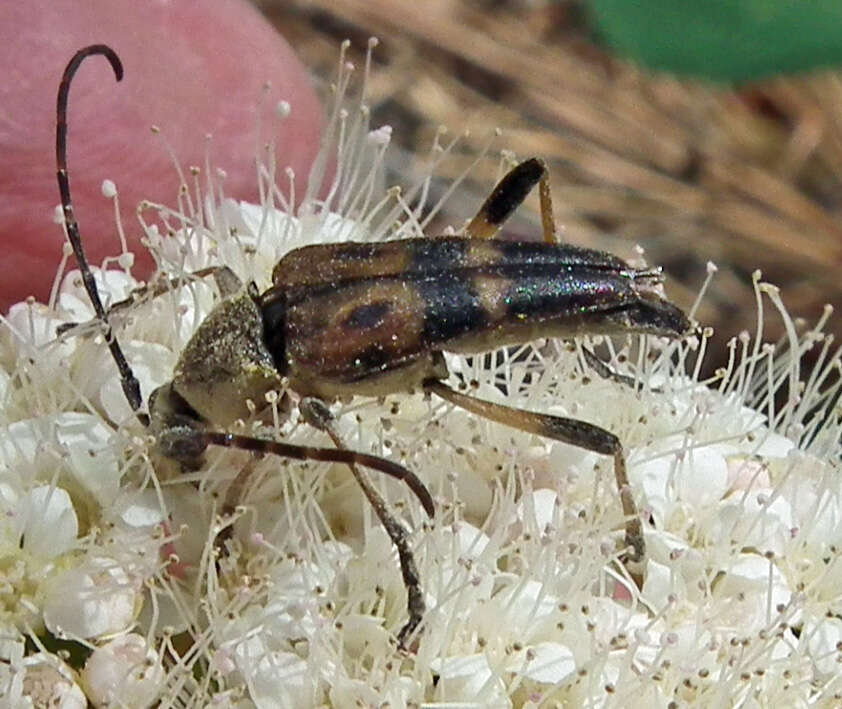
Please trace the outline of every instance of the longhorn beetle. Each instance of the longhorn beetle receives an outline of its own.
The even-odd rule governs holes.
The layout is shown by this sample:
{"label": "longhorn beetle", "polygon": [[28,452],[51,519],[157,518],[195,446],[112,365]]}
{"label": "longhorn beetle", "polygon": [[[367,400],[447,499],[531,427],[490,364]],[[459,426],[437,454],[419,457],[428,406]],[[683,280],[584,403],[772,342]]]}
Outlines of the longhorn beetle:
{"label": "longhorn beetle", "polygon": [[[147,414],[143,413],[140,387],[111,328],[84,253],[72,206],[66,165],[67,99],[71,79],[86,56],[105,55],[119,82],[123,69],[117,54],[105,44],[79,49],[65,69],[57,97],[57,174],[66,231],[91,301],[120,374],[123,390],[138,420],[150,429],[160,454],[193,469],[209,445],[225,446],[295,458],[339,462],[349,466],[397,549],[408,600],[408,620],[397,636],[402,647],[422,621],[425,609],[420,580],[404,528],[359,467],[365,466],[405,481],[431,517],[434,505],[426,486],[406,468],[386,459],[344,449],[324,401],[343,395],[379,396],[418,387],[474,414],[515,428],[612,457],[625,520],[626,563],[633,569],[643,561],[645,550],[640,519],[629,487],[622,444],[613,433],[584,421],[530,412],[479,399],[450,387],[443,351],[477,353],[542,337],[570,338],[576,335],[642,333],[678,338],[692,330],[687,316],[661,294],[660,269],[636,269],[610,253],[559,244],[556,239],[547,169],[536,157],[516,165],[496,186],[461,236],[423,237],[372,243],[314,244],[289,251],[274,267],[271,287],[261,294],[253,283],[221,301],[202,322],[180,356],[171,381],[150,393]],[[299,406],[305,420],[328,434],[336,448],[307,447],[225,432],[225,428],[247,415],[246,400],[257,401],[279,385],[282,376],[302,398]],[[502,225],[538,183],[544,243],[494,239]]]}

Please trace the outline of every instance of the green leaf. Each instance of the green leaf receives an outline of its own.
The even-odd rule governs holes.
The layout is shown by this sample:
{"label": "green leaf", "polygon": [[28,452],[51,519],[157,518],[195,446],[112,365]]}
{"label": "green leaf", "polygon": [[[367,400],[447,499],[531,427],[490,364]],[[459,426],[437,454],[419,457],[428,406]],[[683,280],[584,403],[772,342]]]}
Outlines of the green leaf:
{"label": "green leaf", "polygon": [[599,39],[623,56],[655,69],[721,81],[745,81],[772,75],[842,65],[842,0],[587,0],[588,12]]}

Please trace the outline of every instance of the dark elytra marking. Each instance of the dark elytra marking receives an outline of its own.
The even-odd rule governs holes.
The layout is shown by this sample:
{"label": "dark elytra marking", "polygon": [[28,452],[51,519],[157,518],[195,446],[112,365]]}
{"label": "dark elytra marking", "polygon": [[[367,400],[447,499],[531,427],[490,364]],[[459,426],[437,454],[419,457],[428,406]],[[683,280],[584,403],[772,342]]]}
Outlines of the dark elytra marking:
{"label": "dark elytra marking", "polygon": [[516,241],[512,242],[496,239],[491,242],[499,254],[500,266],[513,267],[530,267],[534,268],[551,267],[557,272],[566,266],[565,257],[558,245],[551,245],[540,241],[530,242]]}
{"label": "dark elytra marking", "polygon": [[389,301],[380,301],[378,302],[356,306],[344,320],[342,324],[347,328],[359,330],[368,330],[373,329],[380,325],[385,317],[392,310],[392,303]]}
{"label": "dark elytra marking", "polygon": [[587,280],[563,273],[554,276],[538,274],[522,276],[510,286],[504,297],[509,318],[520,319],[556,317],[560,313],[570,315],[581,313],[606,310],[621,308],[625,305],[622,293],[608,283],[592,276]]}
{"label": "dark elytra marking", "polygon": [[564,270],[572,271],[579,267],[585,267],[599,271],[607,271],[609,276],[616,275],[630,269],[629,265],[623,260],[611,254],[587,248],[568,245],[547,244],[543,242],[510,242],[502,240],[495,240],[494,244],[500,255],[503,264],[534,268],[551,267],[554,274]]}
{"label": "dark elytra marking", "polygon": [[483,328],[487,323],[487,314],[474,287],[472,280],[451,276],[427,280],[419,279],[416,284],[425,307],[422,340],[429,345],[443,344],[449,340]]}
{"label": "dark elytra marking", "polygon": [[463,266],[470,246],[469,239],[456,239],[444,238],[442,239],[414,239],[406,241],[410,256],[410,261],[407,270],[413,274],[417,274],[421,276],[451,272]]}
{"label": "dark elytra marking", "polygon": [[268,300],[259,299],[256,301],[261,310],[265,343],[280,374],[286,374],[288,368],[286,358],[286,317],[287,305],[281,292],[278,297]]}
{"label": "dark elytra marking", "polygon": [[383,371],[392,358],[380,345],[372,345],[354,354],[350,359],[350,370],[355,373],[352,375],[354,379],[361,379],[366,377],[373,372]]}

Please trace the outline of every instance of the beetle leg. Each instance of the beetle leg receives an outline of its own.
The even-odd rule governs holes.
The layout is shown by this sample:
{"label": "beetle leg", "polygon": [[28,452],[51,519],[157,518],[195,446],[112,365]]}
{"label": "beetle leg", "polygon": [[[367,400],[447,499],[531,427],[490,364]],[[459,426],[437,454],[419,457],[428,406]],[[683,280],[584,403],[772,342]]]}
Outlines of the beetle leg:
{"label": "beetle leg", "polygon": [[[358,468],[354,460],[348,459],[347,463],[354,477],[371,505],[398,553],[403,582],[407,590],[407,607],[409,618],[397,635],[399,648],[406,648],[407,642],[421,622],[425,612],[425,603],[419,574],[413,553],[408,542],[407,530],[389,509],[387,504],[375,487],[366,473]],[[323,402],[316,398],[306,397],[299,403],[299,408],[305,420],[314,427],[327,433],[338,450],[348,452],[338,435],[335,429],[333,416]],[[425,509],[433,517],[432,500],[429,507],[425,503]],[[429,495],[425,487],[424,492]]]}
{"label": "beetle leg", "polygon": [[[550,244],[558,243],[554,218],[548,170],[543,160],[536,158],[531,158],[515,166],[500,180],[466,229],[466,234],[472,238],[494,238],[504,223],[538,182],[543,238],[544,242]],[[590,365],[599,376],[612,380],[635,389],[639,385],[633,378],[615,372],[591,351],[583,347],[586,362]]]}
{"label": "beetle leg", "polygon": [[549,179],[549,174],[545,163],[541,162],[543,172],[540,179],[539,189],[540,205],[543,239],[546,244],[554,244],[558,243],[555,225]]}
{"label": "beetle leg", "polygon": [[[170,278],[158,279],[134,289],[128,297],[111,305],[105,313],[108,318],[132,307],[141,300],[157,298],[186,284],[195,279],[202,279],[208,276],[213,276],[221,297],[225,298],[237,292],[242,288],[242,284],[234,272],[227,266],[211,266],[190,273],[185,276],[179,276]],[[56,333],[58,337],[75,328],[86,323],[67,322],[56,326]]]}
{"label": "beetle leg", "polygon": [[[637,378],[617,372],[608,365],[602,360],[591,350],[583,345],[581,347],[585,361],[589,367],[593,369],[596,374],[602,378],[613,381],[621,385],[626,386],[637,392],[641,390],[642,386],[642,382]],[[660,389],[653,387],[649,390],[660,393]]]}
{"label": "beetle leg", "polygon": [[484,418],[524,431],[576,446],[591,451],[613,457],[615,474],[625,520],[625,541],[628,551],[624,563],[636,584],[641,587],[643,578],[642,572],[645,555],[645,545],[638,508],[633,498],[627,475],[626,462],[621,442],[615,435],[605,429],[583,421],[546,414],[537,413],[482,400],[457,391],[443,382],[429,378],[423,385],[424,389],[434,393],[452,404]]}
{"label": "beetle leg", "polygon": [[319,400],[305,398],[300,404],[302,413],[307,422],[330,436],[337,448],[306,446],[224,432],[203,430],[195,420],[176,416],[172,418],[172,425],[156,432],[156,444],[161,455],[180,461],[187,466],[197,467],[207,447],[213,445],[275,455],[287,458],[341,463],[348,465],[398,552],[403,580],[407,589],[409,618],[397,636],[399,646],[403,649],[423,618],[425,606],[419,573],[409,544],[407,531],[391,513],[382,497],[358,466],[365,466],[404,482],[418,498],[428,515],[433,518],[435,510],[432,497],[423,482],[406,468],[385,458],[349,450],[343,446],[333,427],[331,414]]}
{"label": "beetle leg", "polygon": [[341,448],[330,448],[307,446],[219,431],[209,431],[201,428],[201,423],[183,416],[177,416],[172,419],[171,424],[154,431],[157,450],[161,455],[175,460],[192,469],[199,468],[204,451],[211,445],[233,448],[298,460],[311,460],[365,466],[405,483],[418,499],[428,516],[434,517],[435,509],[432,497],[423,482],[407,468],[385,458]]}
{"label": "beetle leg", "polygon": [[132,291],[129,297],[112,305],[107,313],[124,309],[133,305],[141,299],[153,299],[184,286],[193,281],[201,280],[209,276],[213,277],[221,297],[226,298],[239,292],[242,288],[242,283],[236,274],[227,266],[213,265],[182,275],[169,278],[156,279],[153,283],[147,284]]}
{"label": "beetle leg", "polygon": [[548,174],[545,162],[537,158],[531,158],[515,166],[500,180],[466,228],[466,235],[471,238],[494,238],[504,223],[523,201],[536,184],[540,182],[539,192],[540,196],[543,238],[546,243],[557,244]]}

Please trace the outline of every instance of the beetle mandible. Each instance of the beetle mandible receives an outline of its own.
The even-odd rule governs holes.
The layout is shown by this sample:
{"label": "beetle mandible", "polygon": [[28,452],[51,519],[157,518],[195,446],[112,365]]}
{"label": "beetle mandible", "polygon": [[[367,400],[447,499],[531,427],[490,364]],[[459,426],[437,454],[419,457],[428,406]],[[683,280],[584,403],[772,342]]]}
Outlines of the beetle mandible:
{"label": "beetle mandible", "polygon": [[[288,252],[273,269],[273,285],[261,294],[253,283],[224,298],[205,318],[183,350],[170,381],[149,394],[147,414],[142,412],[141,388],[113,332],[86,259],[72,206],[66,162],[68,91],[80,63],[90,55],[105,55],[119,82],[123,67],[115,51],[103,44],[79,49],[65,69],[57,99],[57,174],[65,227],[89,296],[118,369],[127,400],[140,422],[150,429],[160,454],[192,469],[209,446],[226,446],[296,458],[338,462],[348,465],[396,547],[407,592],[408,619],[396,638],[404,647],[423,620],[425,609],[420,579],[404,526],[395,518],[359,466],[371,468],[405,481],[432,518],[433,500],[424,483],[403,466],[386,459],[345,449],[323,401],[346,395],[376,396],[419,388],[481,417],[612,457],[625,520],[626,563],[637,577],[646,552],[639,515],[629,486],[622,443],[613,433],[585,421],[530,412],[477,398],[450,387],[443,352],[477,353],[542,337],[571,338],[578,335],[639,333],[678,338],[691,332],[691,321],[661,293],[662,274],[659,269],[637,269],[610,253],[560,244],[556,239],[547,168],[537,157],[517,164],[496,186],[461,236],[422,237],[373,243],[351,242],[305,246]],[[328,434],[336,448],[308,447],[226,432],[233,422],[248,415],[247,400],[257,401],[280,386],[282,376],[301,397],[300,408],[305,420]],[[506,241],[495,238],[504,222],[538,184],[544,242]]]}

